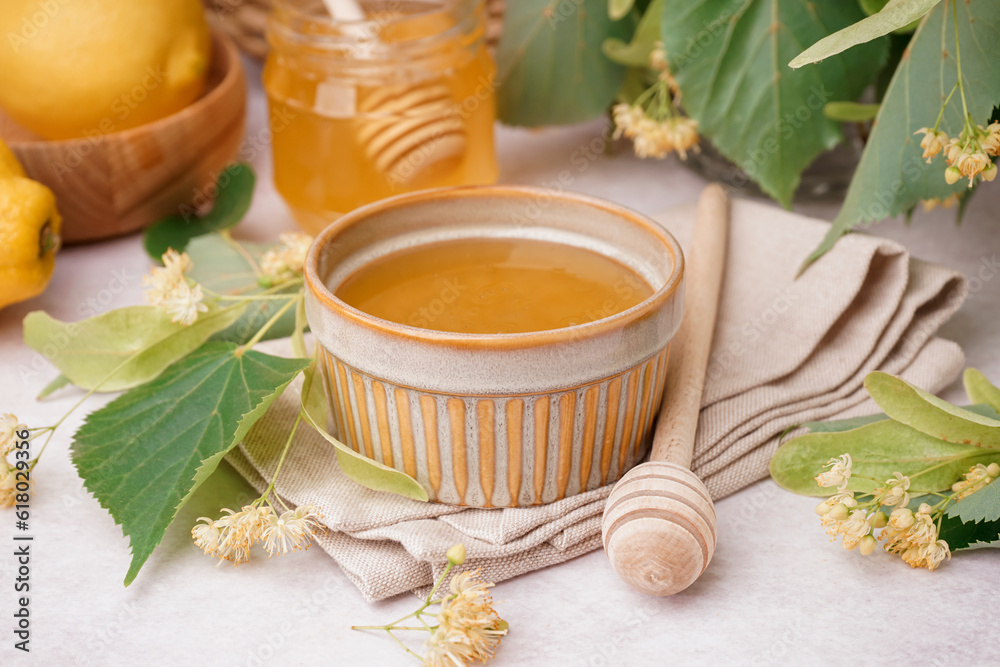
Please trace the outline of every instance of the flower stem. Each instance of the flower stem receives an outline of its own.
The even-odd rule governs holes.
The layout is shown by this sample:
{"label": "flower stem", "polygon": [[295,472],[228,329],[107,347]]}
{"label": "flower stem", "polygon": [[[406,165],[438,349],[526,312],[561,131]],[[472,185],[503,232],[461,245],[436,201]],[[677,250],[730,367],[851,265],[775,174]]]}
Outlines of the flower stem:
{"label": "flower stem", "polygon": [[[262,498],[266,500],[274,490],[277,479],[290,448],[295,434],[302,420],[302,412],[300,411],[286,441],[270,483],[262,495]],[[282,501],[280,495],[276,495],[280,504],[287,510],[290,508]]]}
{"label": "flower stem", "polygon": [[960,50],[958,23],[957,4],[957,0],[952,0],[954,25],[957,74],[957,85],[960,92],[963,108],[963,116],[967,125],[968,123],[969,114],[964,89]]}

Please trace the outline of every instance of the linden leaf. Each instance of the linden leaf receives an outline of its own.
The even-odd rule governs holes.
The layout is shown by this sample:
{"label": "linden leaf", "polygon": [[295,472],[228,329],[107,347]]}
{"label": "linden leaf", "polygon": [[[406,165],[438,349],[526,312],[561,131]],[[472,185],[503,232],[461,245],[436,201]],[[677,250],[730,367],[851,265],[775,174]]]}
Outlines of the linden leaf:
{"label": "linden leaf", "polygon": [[610,61],[600,49],[607,38],[628,39],[634,24],[628,20],[613,21],[609,16],[606,0],[518,0],[507,3],[503,31],[497,54],[498,76],[498,115],[503,122],[514,125],[535,126],[581,122],[601,115],[606,111],[622,83],[625,71],[622,66]]}
{"label": "linden leaf", "polygon": [[[945,161],[940,155],[928,165],[922,157],[920,137],[913,134],[920,128],[933,126],[944,101],[957,82],[953,12],[957,9],[965,93],[969,111],[975,121],[985,125],[1000,97],[1000,4],[992,0],[969,0],[964,2],[940,4],[929,12],[912,38],[884,96],[872,130],[840,211],[824,240],[804,262],[803,269],[831,249],[838,239],[855,227],[905,213],[925,199],[946,199],[954,194],[965,193],[963,200],[968,199],[968,180],[949,185],[944,180]],[[952,137],[960,133],[964,122],[961,103],[956,92],[944,114],[940,128]]]}
{"label": "linden leaf", "polygon": [[893,419],[937,439],[964,444],[986,449],[1000,450],[1000,421],[953,405],[894,376],[878,371],[867,374],[864,385],[874,401]]}
{"label": "linden leaf", "polygon": [[[811,496],[827,496],[836,492],[835,488],[818,486],[814,479],[822,470],[828,460],[846,453],[851,455],[855,477],[851,477],[849,489],[868,494],[875,488],[875,483],[861,478],[866,477],[882,480],[890,478],[896,471],[908,476],[939,464],[945,464],[927,473],[913,477],[910,489],[913,494],[946,489],[965,472],[972,463],[1000,461],[1000,452],[980,450],[972,446],[939,440],[893,420],[883,420],[845,431],[811,433],[792,439],[778,448],[770,463],[770,474],[780,486],[795,493]],[[971,458],[947,462],[949,458],[971,453]]]}
{"label": "linden leaf", "polygon": [[790,67],[795,68],[814,63],[844,51],[854,46],[865,43],[906,27],[926,15],[940,0],[890,0],[880,11],[820,40],[797,56],[789,63]]}
{"label": "linden leaf", "polygon": [[306,370],[301,394],[302,412],[307,422],[325,439],[335,447],[338,463],[344,473],[354,481],[373,490],[390,492],[424,502],[428,501],[428,494],[418,482],[403,472],[361,455],[329,434],[325,427],[329,409],[322,382],[322,375],[318,368],[318,364],[315,360],[312,365]]}
{"label": "linden leaf", "polygon": [[664,47],[681,90],[684,109],[699,122],[700,131],[723,154],[760,185],[762,190],[789,208],[802,171],[822,153],[839,144],[843,137],[841,124],[823,115],[823,106],[830,101],[856,100],[872,81],[887,57],[887,40],[879,39],[828,59],[814,67],[791,71],[786,64],[807,45],[859,20],[865,16],[856,2],[817,2],[799,0],[665,0],[662,26]]}
{"label": "linden leaf", "polygon": [[1000,548],[1000,485],[995,481],[948,507],[941,524],[940,537],[946,541],[952,550],[984,548]]}
{"label": "linden leaf", "polygon": [[148,254],[157,261],[171,248],[179,252],[184,251],[190,241],[197,237],[231,228],[241,221],[250,207],[255,183],[255,175],[249,164],[237,163],[227,167],[218,176],[216,186],[216,195],[212,210],[201,218],[191,213],[171,216],[154,224],[144,232],[144,246]]}
{"label": "linden leaf", "polygon": [[969,368],[964,371],[963,380],[964,386],[967,394],[972,401],[976,403],[984,403],[989,405],[996,410],[1000,412],[1000,389],[992,384],[983,373],[973,368]]}
{"label": "linden leaf", "polygon": [[[62,322],[41,311],[32,312],[24,319],[24,340],[29,347],[42,354],[72,383],[83,388],[107,392],[121,391],[152,380],[171,364],[198,348],[215,333],[225,329],[241,318],[246,306],[238,304],[222,308],[212,305],[190,326],[172,323],[164,309],[150,306],[140,306],[121,308],[78,322]],[[43,396],[59,387],[55,384],[43,390]]]}
{"label": "linden leaf", "polygon": [[[257,274],[247,258],[218,234],[211,234],[192,240],[187,250],[194,268],[187,275],[214,292],[228,296],[248,296],[260,293],[265,289],[258,282]],[[288,302],[274,299],[257,301],[250,304],[239,319],[215,335],[212,339],[243,344],[249,341],[270,318]],[[287,337],[293,334],[295,327],[295,313],[290,311],[277,322],[265,335],[263,340]],[[269,246],[242,242],[241,246],[254,261],[258,261]],[[301,290],[301,285],[297,284],[271,294],[292,297]]]}
{"label": "linden leaf", "polygon": [[131,583],[190,494],[208,477],[228,451],[238,443],[286,386],[308,365],[308,360],[279,358],[252,351],[241,353],[236,344],[211,342],[170,367],[154,381],[126,393],[89,416],[72,443],[72,459],[86,487],[115,520],[129,539],[133,558],[124,585]]}

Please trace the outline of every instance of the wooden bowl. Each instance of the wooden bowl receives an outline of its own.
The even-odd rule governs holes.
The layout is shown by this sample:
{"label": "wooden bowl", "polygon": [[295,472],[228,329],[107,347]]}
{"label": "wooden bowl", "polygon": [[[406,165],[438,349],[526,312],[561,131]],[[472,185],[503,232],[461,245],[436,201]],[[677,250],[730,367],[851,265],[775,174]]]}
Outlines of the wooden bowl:
{"label": "wooden bowl", "polygon": [[[234,158],[243,136],[246,101],[246,83],[238,51],[228,38],[216,31],[212,41],[213,56],[205,92],[199,99],[183,110],[149,124],[119,132],[101,133],[98,127],[91,137],[56,141],[43,140],[0,113],[0,136],[7,142],[30,177],[52,188],[64,219],[62,236],[65,243],[87,242],[123,235],[143,228],[164,217],[177,213],[182,205],[201,199],[217,173]],[[113,127],[113,114],[108,117],[107,129]]]}

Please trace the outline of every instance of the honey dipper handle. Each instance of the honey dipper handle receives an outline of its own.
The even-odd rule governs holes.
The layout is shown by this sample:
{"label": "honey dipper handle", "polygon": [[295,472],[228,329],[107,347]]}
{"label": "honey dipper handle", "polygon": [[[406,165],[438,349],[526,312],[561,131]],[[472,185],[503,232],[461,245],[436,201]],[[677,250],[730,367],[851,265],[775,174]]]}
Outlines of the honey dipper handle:
{"label": "honey dipper handle", "polygon": [[674,463],[684,468],[690,468],[704,383],[715,325],[726,255],[729,220],[729,201],[724,189],[719,184],[711,184],[705,188],[698,203],[692,240],[686,258],[685,276],[684,315],[679,329],[672,342],[667,372],[663,405],[655,429],[650,460]]}

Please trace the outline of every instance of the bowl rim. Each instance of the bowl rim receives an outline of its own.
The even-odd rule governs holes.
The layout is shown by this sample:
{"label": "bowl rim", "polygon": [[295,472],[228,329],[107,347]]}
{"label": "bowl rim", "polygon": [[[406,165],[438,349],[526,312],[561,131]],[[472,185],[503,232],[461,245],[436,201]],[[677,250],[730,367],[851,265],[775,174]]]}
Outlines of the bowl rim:
{"label": "bowl rim", "polygon": [[187,121],[189,117],[201,114],[216,103],[217,99],[223,97],[243,76],[243,69],[238,49],[229,37],[210,25],[210,34],[212,49],[212,62],[210,66],[214,65],[214,60],[224,53],[227,63],[225,73],[221,80],[188,105],[166,116],[138,126],[109,133],[99,133],[89,136],[51,140],[40,137],[32,139],[4,140],[11,149],[17,148],[21,150],[40,150],[49,147],[63,147],[69,149],[77,145],[93,145],[112,140],[128,141],[140,133],[157,132],[167,127]]}
{"label": "bowl rim", "polygon": [[[684,255],[675,237],[661,225],[647,216],[610,201],[573,192],[559,191],[529,186],[492,185],[488,186],[457,186],[429,189],[390,197],[355,209],[328,226],[314,241],[306,258],[304,277],[308,292],[322,303],[326,309],[365,328],[425,344],[448,347],[471,347],[477,349],[520,350],[601,336],[652,316],[670,299],[674,297],[683,281],[685,269]],[[592,207],[617,216],[660,237],[671,254],[673,268],[664,285],[644,300],[630,308],[600,319],[578,325],[532,332],[490,334],[447,332],[421,328],[386,320],[366,313],[337,298],[319,277],[318,268],[320,254],[340,233],[374,215],[418,203],[437,201],[444,203],[455,200],[500,197],[529,197],[543,196]]]}

